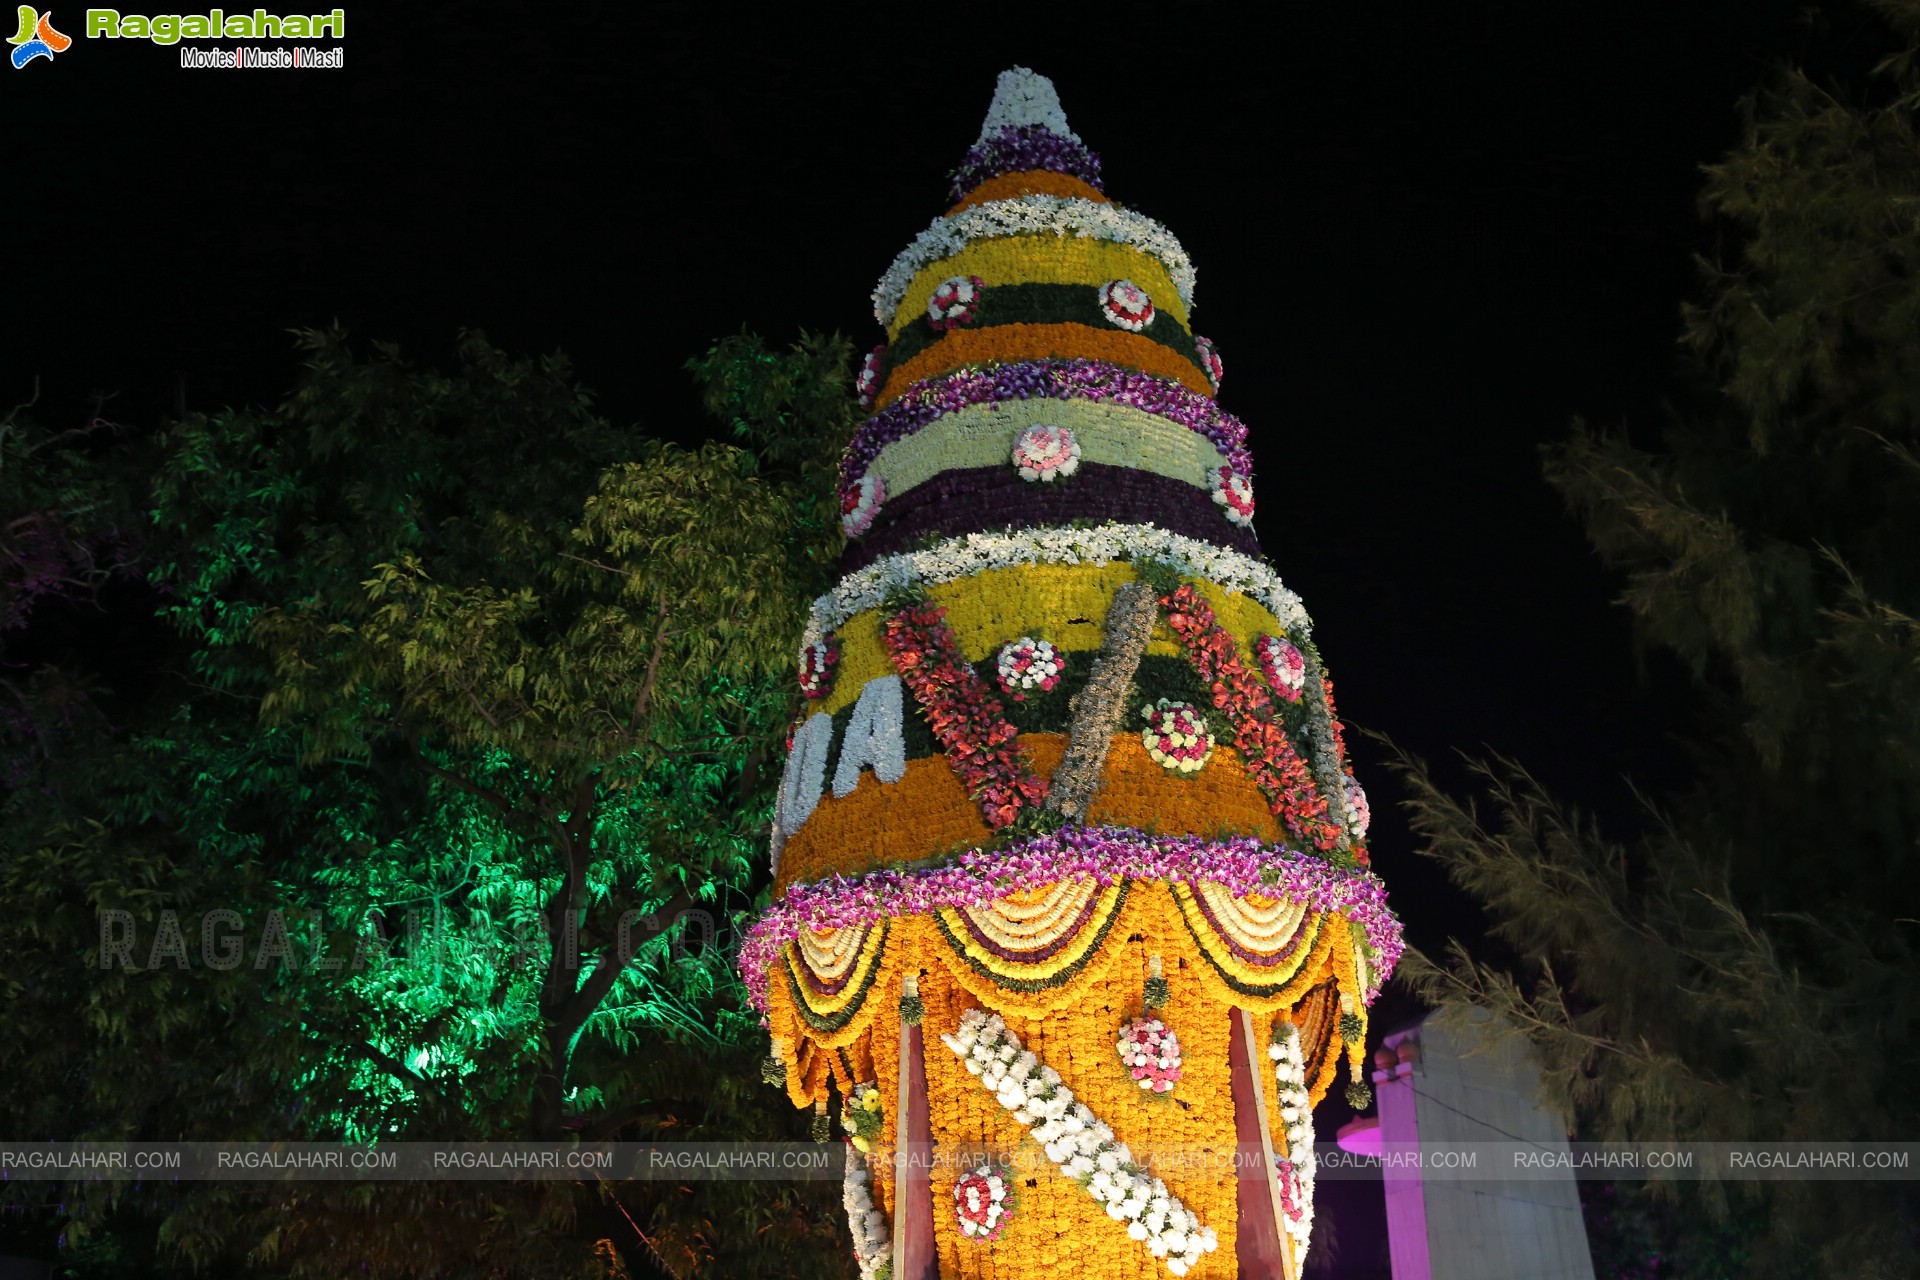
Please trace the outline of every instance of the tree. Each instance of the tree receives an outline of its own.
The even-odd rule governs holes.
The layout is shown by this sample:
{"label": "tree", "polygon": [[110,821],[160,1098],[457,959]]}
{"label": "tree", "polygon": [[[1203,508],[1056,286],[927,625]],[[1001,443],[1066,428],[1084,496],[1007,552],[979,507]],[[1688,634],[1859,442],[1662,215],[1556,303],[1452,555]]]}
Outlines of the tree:
{"label": "tree", "polygon": [[[1539,1050],[1545,1091],[1599,1139],[1813,1140],[1911,1138],[1920,1120],[1903,1069],[1915,1056],[1914,935],[1920,860],[1920,364],[1911,336],[1920,317],[1920,154],[1913,129],[1920,102],[1920,3],[1880,0],[1870,6],[1897,40],[1867,87],[1829,90],[1796,71],[1747,102],[1743,141],[1709,173],[1702,203],[1732,241],[1725,259],[1704,264],[1705,298],[1684,312],[1687,398],[1654,452],[1585,428],[1547,453],[1546,470],[1607,564],[1625,573],[1624,599],[1643,645],[1678,657],[1696,688],[1690,776],[1663,788],[1640,835],[1610,838],[1510,761],[1480,766],[1493,814],[1445,794],[1417,762],[1406,762],[1413,818],[1426,848],[1484,906],[1507,955],[1454,953],[1413,971],[1431,999],[1497,1009]],[[1795,1182],[1703,1188],[1706,1208],[1733,1213],[1744,1258],[1727,1258],[1725,1225],[1685,1231],[1660,1275],[1877,1277],[1909,1275],[1920,1219],[1910,1184]]]}
{"label": "tree", "polygon": [[[752,1023],[714,927],[749,903],[769,796],[764,760],[792,710],[792,631],[834,548],[830,488],[804,456],[829,455],[854,418],[843,341],[813,338],[781,353],[745,336],[718,345],[695,367],[738,442],[681,446],[606,424],[560,360],[517,361],[464,334],[451,374],[417,368],[386,346],[361,359],[338,333],[305,333],[306,374],[279,411],[192,415],[170,426],[133,480],[152,506],[151,579],[175,640],[142,718],[92,745],[88,786],[17,787],[9,798],[3,886],[37,923],[0,926],[34,989],[12,1002],[0,1067],[29,1085],[7,1129],[39,1136],[401,1138],[765,1136],[795,1123],[758,1080]],[[173,1254],[201,1265],[249,1256],[270,1275],[601,1275],[620,1252],[675,1274],[799,1274],[829,1264],[818,1246],[840,1238],[830,1194],[763,1184],[606,1188],[555,1184],[347,1187],[131,1192]],[[255,952],[288,943],[266,968],[77,968],[73,952],[99,963],[98,910],[125,912],[143,962],[171,911],[186,930],[216,908]],[[81,1193],[73,1236],[129,1203]],[[50,1040],[39,1033],[77,1006],[87,1015]],[[691,909],[708,915],[705,929],[662,929]],[[211,1037],[230,1049],[184,1053],[184,1042]]]}

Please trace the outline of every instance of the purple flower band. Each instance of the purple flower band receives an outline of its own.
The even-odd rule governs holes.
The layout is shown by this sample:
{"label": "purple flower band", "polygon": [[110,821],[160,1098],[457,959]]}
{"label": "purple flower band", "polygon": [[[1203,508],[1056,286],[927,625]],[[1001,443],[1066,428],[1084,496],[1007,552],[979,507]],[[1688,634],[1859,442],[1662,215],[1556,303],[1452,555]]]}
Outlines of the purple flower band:
{"label": "purple flower band", "polygon": [[1385,885],[1368,871],[1341,871],[1323,860],[1243,836],[1212,842],[1197,836],[1155,836],[1125,827],[1069,828],[998,849],[973,849],[942,865],[917,871],[885,870],[794,885],[750,927],[741,947],[739,967],[755,1009],[766,1013],[769,971],[781,948],[804,928],[824,929],[866,925],[883,918],[922,914],[944,906],[980,906],[1011,892],[1031,889],[1069,878],[1091,876],[1102,886],[1124,879],[1140,881],[1212,881],[1236,896],[1256,893],[1305,903],[1310,910],[1340,913],[1362,927],[1374,956],[1368,964],[1368,1004],[1374,999],[1404,950],[1401,926],[1388,906]]}
{"label": "purple flower band", "polygon": [[1252,474],[1252,456],[1245,446],[1247,426],[1211,399],[1172,381],[1098,360],[1068,359],[1015,362],[956,371],[918,382],[857,430],[842,463],[840,481],[843,493],[865,474],[882,448],[917,431],[944,416],[969,406],[1030,399],[1076,399],[1115,404],[1150,412],[1206,437],[1241,474]]}
{"label": "purple flower band", "polygon": [[960,166],[950,175],[950,198],[956,203],[985,181],[1009,173],[1042,169],[1080,179],[1098,191],[1104,191],[1099,156],[1083,144],[1061,136],[1040,123],[1021,126],[1006,126],[984,141],[969,149]]}
{"label": "purple flower band", "polygon": [[970,533],[1042,526],[1065,526],[1077,521],[1105,521],[1147,524],[1259,558],[1260,544],[1251,529],[1227,521],[1207,491],[1172,477],[1119,465],[1082,463],[1073,477],[1050,484],[1029,483],[1011,466],[954,469],[939,474],[884,504],[867,533],[848,543],[841,560],[841,572],[852,573],[882,557],[914,548],[930,535],[952,537]]}

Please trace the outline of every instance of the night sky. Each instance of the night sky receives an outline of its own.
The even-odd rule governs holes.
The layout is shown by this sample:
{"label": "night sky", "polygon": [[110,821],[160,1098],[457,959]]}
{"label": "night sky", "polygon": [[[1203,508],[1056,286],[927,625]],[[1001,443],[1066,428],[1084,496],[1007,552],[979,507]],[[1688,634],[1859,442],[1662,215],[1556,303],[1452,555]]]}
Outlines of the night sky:
{"label": "night sky", "polygon": [[[784,341],[800,328],[845,330],[863,351],[879,339],[866,296],[894,254],[943,207],[944,177],[975,137],[999,69],[1021,62],[1054,78],[1075,131],[1103,156],[1109,194],[1169,225],[1199,266],[1195,323],[1226,359],[1223,404],[1252,426],[1264,548],[1311,610],[1347,718],[1438,762],[1458,747],[1511,754],[1568,797],[1631,824],[1626,775],[1655,784],[1677,760],[1672,672],[1640,669],[1610,580],[1540,477],[1538,449],[1580,416],[1654,440],[1684,300],[1697,292],[1691,258],[1714,244],[1695,207],[1700,168],[1735,141],[1738,99],[1808,39],[1790,2],[1484,1],[1466,5],[783,6],[655,3],[548,7],[349,5],[344,71],[185,71],[174,48],[82,39],[54,61],[0,69],[8,270],[0,290],[0,398],[26,400],[38,375],[42,422],[77,422],[109,390],[108,417],[146,427],[173,408],[276,401],[295,374],[287,328],[333,322],[437,361],[464,325],[519,353],[565,349],[611,419],[684,439],[702,430],[683,360],[742,324]],[[1374,856],[1417,945],[1474,929],[1473,916],[1415,856],[1376,745],[1360,741],[1358,769],[1375,802]],[[82,10],[55,7],[53,23],[78,37]]]}

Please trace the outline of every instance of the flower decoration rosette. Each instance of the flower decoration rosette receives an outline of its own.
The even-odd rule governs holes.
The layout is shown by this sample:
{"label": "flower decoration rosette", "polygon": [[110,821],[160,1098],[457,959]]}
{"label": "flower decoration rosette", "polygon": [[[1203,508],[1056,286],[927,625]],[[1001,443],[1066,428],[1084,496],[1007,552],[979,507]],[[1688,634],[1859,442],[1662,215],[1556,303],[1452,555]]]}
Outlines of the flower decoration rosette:
{"label": "flower decoration rosette", "polygon": [[[1405,943],[1363,847],[1366,818],[1307,609],[1264,554],[1256,536],[1248,426],[1219,407],[1219,350],[1193,332],[1195,267],[1168,227],[1110,197],[1044,77],[1008,71],[946,206],[889,265],[871,296],[884,341],[853,377],[864,412],[838,464],[845,547],[839,577],[804,618],[799,680],[806,698],[775,793],[770,896],[740,942],[740,972],[773,1048],[766,1080],[849,1138],[846,1206],[862,1280],[881,1280],[895,1250],[918,1275],[967,1280],[1010,1274],[1223,1276],[1261,1269],[1234,1255],[1237,1223],[1279,1217],[1291,1275],[1300,1273],[1313,1208],[1311,1105],[1366,1060],[1366,1005],[1389,978]],[[1213,1167],[1146,1168],[1122,1140],[1230,1152],[1247,1120],[1235,1103],[1264,1094],[1281,1167],[1271,1181]],[[906,1149],[1045,1154],[1060,1178],[969,1160],[902,1174],[876,1154],[896,1140]]]}
{"label": "flower decoration rosette", "polygon": [[881,374],[887,347],[881,345],[876,347],[864,357],[855,379],[855,390],[860,408],[871,408],[877,396],[881,381]]}
{"label": "flower decoration rosette", "polygon": [[985,1162],[965,1171],[955,1182],[953,1192],[956,1221],[962,1236],[977,1242],[989,1242],[999,1238],[1013,1217],[1017,1206],[1014,1181],[1005,1166],[994,1162]]}
{"label": "flower decoration rosette", "polygon": [[1034,424],[1025,428],[1016,436],[1012,450],[1012,462],[1023,479],[1030,482],[1050,482],[1056,479],[1073,475],[1079,468],[1083,450],[1070,429],[1064,426]]}
{"label": "flower decoration rosette", "polygon": [[1028,692],[1049,692],[1058,685],[1064,670],[1065,660],[1053,644],[1045,640],[1024,636],[1002,647],[997,658],[997,680],[1001,689],[1017,701],[1023,701]]}
{"label": "flower decoration rosette", "polygon": [[1304,654],[1294,645],[1283,637],[1262,634],[1255,640],[1254,649],[1256,658],[1269,686],[1276,694],[1290,702],[1299,702],[1305,687],[1306,667]]}
{"label": "flower decoration rosette", "polygon": [[928,320],[934,330],[945,332],[971,324],[976,318],[985,287],[982,279],[972,276],[954,276],[945,280],[935,288],[927,303]]}
{"label": "flower decoration rosette", "polygon": [[1146,1016],[1130,1020],[1120,1028],[1115,1047],[1122,1064],[1139,1087],[1157,1096],[1170,1094],[1181,1078],[1183,1061],[1180,1043],[1172,1029],[1159,1017]]}
{"label": "flower decoration rosette", "polygon": [[1131,333],[1138,333],[1147,329],[1154,321],[1156,314],[1154,306],[1147,292],[1129,279],[1118,279],[1102,283],[1097,292],[1099,304],[1108,322],[1121,329]]}
{"label": "flower decoration rosette", "polygon": [[886,498],[884,482],[877,473],[867,472],[842,494],[842,530],[849,538],[860,537],[871,528]]}
{"label": "flower decoration rosette", "polygon": [[1194,344],[1199,361],[1216,395],[1219,391],[1224,375],[1223,362],[1213,341],[1203,336],[1195,335]]}
{"label": "flower decoration rosette", "polygon": [[822,639],[803,644],[799,655],[798,680],[803,696],[810,701],[816,701],[827,696],[831,692],[834,673],[838,663],[840,652],[838,643],[831,635]]}
{"label": "flower decoration rosette", "polygon": [[841,1120],[853,1147],[865,1155],[884,1129],[885,1119],[882,1097],[876,1085],[871,1083],[858,1084],[844,1099]]}
{"label": "flower decoration rosette", "polygon": [[1142,714],[1147,723],[1141,734],[1142,744],[1151,758],[1167,770],[1178,773],[1194,773],[1205,765],[1214,747],[1214,739],[1206,720],[1194,706],[1188,703],[1162,698],[1143,707]]}
{"label": "flower decoration rosette", "polygon": [[1365,837],[1370,827],[1371,817],[1370,805],[1365,790],[1354,776],[1349,773],[1345,780],[1344,794],[1349,821],[1357,836]]}
{"label": "flower decoration rosette", "polygon": [[1239,527],[1250,528],[1254,517],[1255,505],[1251,477],[1231,465],[1223,465],[1209,471],[1208,479],[1213,501],[1220,506],[1229,521]]}

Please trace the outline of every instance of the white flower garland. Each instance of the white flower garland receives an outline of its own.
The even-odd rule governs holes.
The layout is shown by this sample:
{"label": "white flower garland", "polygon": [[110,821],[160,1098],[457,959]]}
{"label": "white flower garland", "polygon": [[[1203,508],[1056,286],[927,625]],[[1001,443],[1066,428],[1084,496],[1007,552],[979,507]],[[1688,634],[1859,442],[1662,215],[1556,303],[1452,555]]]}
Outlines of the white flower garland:
{"label": "white flower garland", "polygon": [[892,591],[949,582],[994,569],[1035,564],[1104,564],[1143,559],[1161,560],[1186,575],[1210,581],[1229,593],[1249,595],[1269,610],[1290,634],[1307,637],[1312,623],[1299,599],[1265,563],[1235,551],[1144,524],[1112,522],[1091,528],[1034,528],[966,534],[920,550],[887,556],[842,578],[833,591],[814,601],[802,643],[818,641],[861,612],[879,607]]}
{"label": "white flower garland", "polygon": [[856,790],[862,768],[870,765],[882,784],[898,782],[906,772],[903,687],[899,676],[883,676],[868,681],[862,689],[845,730],[832,786],[835,797],[843,797]]}
{"label": "white flower garland", "polygon": [[1297,1029],[1291,1022],[1278,1021],[1268,1050],[1274,1066],[1280,1114],[1288,1147],[1282,1158],[1291,1166],[1294,1184],[1298,1191],[1297,1213],[1284,1215],[1287,1232],[1295,1239],[1298,1256],[1304,1257],[1309,1243],[1313,1216],[1313,1191],[1317,1161],[1313,1151],[1314,1137],[1311,1114],[1311,1098],[1305,1078],[1305,1063]]}
{"label": "white flower garland", "polygon": [[886,1219],[874,1203],[869,1187],[870,1179],[864,1158],[849,1148],[843,1184],[843,1203],[846,1210],[861,1280],[883,1280],[891,1274],[891,1241]]}
{"label": "white flower garland", "polygon": [[1182,301],[1191,308],[1195,283],[1194,265],[1171,231],[1153,219],[1112,204],[1075,197],[1029,195],[1020,198],[982,203],[950,216],[936,217],[892,263],[872,293],[877,321],[885,328],[898,310],[906,290],[919,271],[931,263],[952,256],[975,240],[1041,234],[1097,239],[1130,246],[1157,258],[1166,268]]}
{"label": "white flower garland", "polygon": [[1115,1221],[1126,1223],[1129,1237],[1141,1243],[1176,1276],[1181,1276],[1219,1246],[1215,1233],[1169,1191],[1162,1180],[1150,1177],[1133,1162],[1129,1148],[1115,1140],[1114,1131],[1074,1097],[1056,1070],[1040,1063],[998,1015],[971,1008],[962,1016],[957,1032],[943,1034],[941,1040],[1035,1139],[1066,1176],[1081,1184]]}

